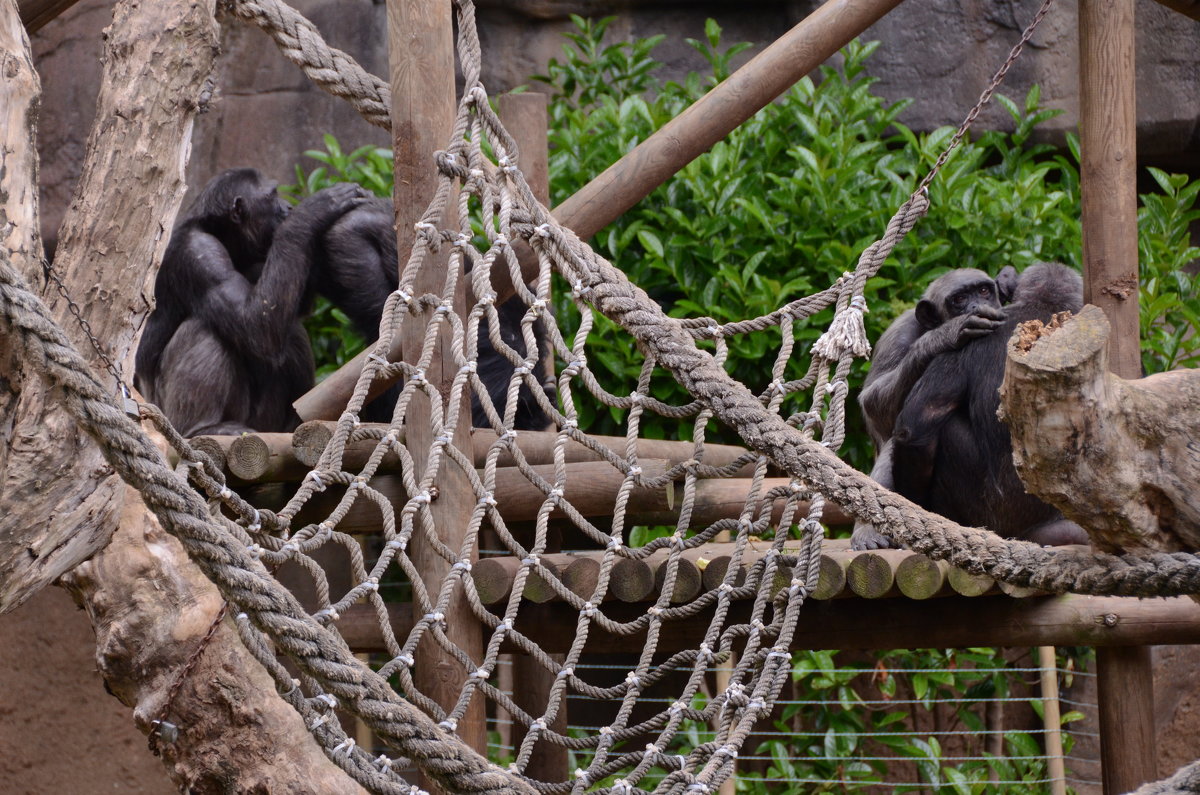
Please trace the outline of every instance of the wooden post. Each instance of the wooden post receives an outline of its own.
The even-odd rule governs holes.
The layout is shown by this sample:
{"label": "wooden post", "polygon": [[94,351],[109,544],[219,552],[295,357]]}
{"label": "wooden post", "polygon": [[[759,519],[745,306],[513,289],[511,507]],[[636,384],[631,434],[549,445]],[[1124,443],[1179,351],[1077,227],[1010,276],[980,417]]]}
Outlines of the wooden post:
{"label": "wooden post", "polygon": [[1124,378],[1138,378],[1141,373],[1139,345],[1134,34],[1134,0],[1080,0],[1079,9],[1081,175],[1083,256],[1085,280],[1085,301],[1103,309],[1113,328],[1109,354],[1113,371]]}
{"label": "wooden post", "polygon": [[1098,692],[1103,790],[1106,795],[1130,792],[1144,783],[1158,779],[1153,714],[1153,680],[1151,674],[1151,646],[1118,646],[1097,648]]}
{"label": "wooden post", "polygon": [[[451,0],[387,0],[388,24],[398,250],[401,261],[407,261],[414,239],[414,225],[434,195],[438,175],[432,153],[447,146],[456,113]],[[469,480],[447,459],[437,477],[438,497],[430,506],[441,541],[454,551],[459,551],[474,503]],[[427,635],[416,649],[416,687],[448,711],[455,704],[467,675],[460,663],[446,653]],[[483,635],[460,589],[445,610],[446,636],[474,661],[483,661]],[[408,408],[405,437],[418,477],[426,466],[434,435],[430,423],[430,404],[424,393],[419,390]],[[417,531],[412,535],[410,556],[432,596],[437,594],[451,567]],[[486,730],[483,698],[475,698],[456,728],[460,737],[477,752],[486,753]],[[455,371],[451,356],[449,327],[443,328],[439,352],[426,372],[427,380],[446,396]],[[424,318],[411,316],[404,323],[400,342],[406,359],[414,361],[419,357],[426,324],[433,314],[427,312]],[[429,257],[415,284],[416,295],[443,290],[446,258]],[[451,441],[458,449],[471,450],[469,404],[460,407],[460,421]],[[465,280],[455,301],[454,311],[465,316]],[[439,791],[426,776],[420,786]],[[452,199],[446,212],[455,212]]]}
{"label": "wooden post", "polygon": [[1066,795],[1065,767],[1063,753],[1060,708],[1055,647],[1051,646],[1038,647],[1045,742],[1044,747],[1047,758],[1047,769],[1050,780],[1051,795]]}
{"label": "wooden post", "polygon": [[[1141,375],[1138,316],[1138,262],[1136,214],[1136,136],[1134,39],[1134,0],[1079,0],[1081,175],[1085,300],[1102,308],[1114,329],[1110,344],[1110,360],[1113,372],[1127,379]],[[1149,647],[1117,647],[1097,649],[1100,726],[1104,792],[1121,794],[1157,777],[1153,712],[1153,682]]]}

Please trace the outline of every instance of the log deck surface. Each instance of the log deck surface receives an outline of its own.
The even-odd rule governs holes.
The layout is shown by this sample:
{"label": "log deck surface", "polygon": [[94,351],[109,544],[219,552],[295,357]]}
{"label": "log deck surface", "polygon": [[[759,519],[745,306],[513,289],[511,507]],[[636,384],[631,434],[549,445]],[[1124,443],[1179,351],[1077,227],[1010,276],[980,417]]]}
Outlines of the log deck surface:
{"label": "log deck surface", "polygon": [[[847,540],[826,540],[822,549],[819,582],[806,609],[794,648],[902,648],[989,645],[1080,645],[1113,646],[1167,643],[1200,643],[1200,605],[1186,598],[1142,600],[1118,597],[1052,596],[1015,588],[906,550],[850,552]],[[596,585],[604,550],[578,550],[542,555],[539,570],[526,580],[518,625],[548,651],[565,651],[578,615],[566,595],[587,599]],[[192,442],[214,458],[235,484],[260,488],[273,482],[282,487],[303,477],[324,445],[313,446],[311,434],[200,438]],[[604,610],[611,618],[628,621],[643,613],[660,591],[667,572],[667,554],[662,550],[643,559],[624,557],[616,562]],[[672,604],[684,604],[720,586],[732,560],[733,544],[710,543],[684,553],[677,565]],[[512,556],[485,554],[471,572],[482,603],[498,611],[509,597],[521,562]],[[343,613],[337,627],[356,651],[383,651],[382,634],[372,610],[361,604]],[[711,610],[690,619],[665,623],[661,651],[694,648],[708,623]],[[714,487],[715,503],[697,511],[715,516],[741,500],[732,492],[748,489],[750,467],[744,467],[735,477],[701,481]],[[531,465],[547,466],[554,434],[522,433],[518,440]],[[657,441],[645,450],[662,469],[690,457],[691,443]],[[640,650],[641,635],[618,637],[593,630],[595,649]],[[752,539],[733,582],[740,584],[771,544]],[[568,458],[574,466],[613,469],[580,445],[571,445]],[[394,631],[401,637],[412,625],[408,604],[389,605]],[[344,524],[349,532],[378,532],[378,515],[355,518],[353,511]],[[711,445],[711,464],[720,466],[739,459],[740,448]],[[496,436],[476,429],[474,457],[480,466]],[[649,494],[642,514],[667,521],[670,511]],[[374,484],[403,498],[397,475],[380,475]],[[836,506],[826,515],[826,524],[847,524],[848,518]],[[783,587],[792,577],[786,565],[775,575],[775,587]],[[624,439],[597,439],[614,451],[623,449]],[[733,612],[749,608],[749,601],[740,601]],[[529,511],[513,506],[519,518]],[[787,551],[798,549],[798,542],[789,542]]]}

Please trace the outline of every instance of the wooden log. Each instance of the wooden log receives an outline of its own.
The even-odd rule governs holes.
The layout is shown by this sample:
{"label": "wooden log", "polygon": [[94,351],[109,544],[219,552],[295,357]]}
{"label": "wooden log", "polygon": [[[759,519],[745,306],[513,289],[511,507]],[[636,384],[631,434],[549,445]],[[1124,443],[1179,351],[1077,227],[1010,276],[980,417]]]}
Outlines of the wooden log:
{"label": "wooden log", "polygon": [[1049,592],[1032,587],[1016,585],[1002,581],[996,582],[999,591],[1011,598],[1015,598],[1020,599],[1048,595]]}
{"label": "wooden log", "polygon": [[1049,502],[1086,529],[1094,545],[1104,550],[1200,550],[1200,501],[1195,500],[1195,484],[1200,481],[1200,457],[1194,453],[1195,440],[1200,438],[1200,370],[1175,371],[1129,381],[1108,372],[1107,340],[1110,326],[1104,314],[1094,307],[1085,307],[1082,313],[1034,342],[1026,354],[1022,342],[1010,349],[1001,395],[1002,411],[1011,431],[1016,469],[1030,492]]}
{"label": "wooden log", "polygon": [[563,584],[573,593],[586,600],[591,598],[598,584],[601,565],[598,559],[584,555],[569,555],[570,560],[563,572]]}
{"label": "wooden log", "polygon": [[[625,477],[606,463],[569,464],[564,499],[585,517],[593,519],[612,515],[615,496]],[[743,509],[748,479],[700,481],[690,527],[706,527],[716,521],[738,517]],[[546,495],[515,468],[503,468],[496,471],[495,494],[500,495],[498,508],[506,523],[529,523],[535,518]],[[626,511],[626,525],[653,525],[674,524],[679,514],[679,503],[668,508],[668,497],[663,490],[633,488]],[[359,499],[338,526],[344,533],[379,533],[380,519],[377,507]],[[299,525],[322,521],[333,510],[344,491],[339,487],[330,487],[307,503],[295,519]],[[405,502],[409,498],[398,475],[380,475],[370,481],[371,487],[377,489],[395,504]],[[827,503],[826,520],[828,524],[847,524],[848,519],[843,512]],[[665,461],[641,461],[645,475],[651,476],[665,472]],[[554,467],[533,467],[540,476],[553,483]],[[782,500],[776,502],[773,517],[777,520],[782,511]],[[565,515],[557,508],[550,516],[565,520]],[[779,486],[789,482],[779,478]]]}
{"label": "wooden log", "polygon": [[947,576],[951,567],[944,561],[935,561],[921,554],[914,553],[900,560],[896,568],[895,582],[900,592],[909,599],[922,600],[943,595],[952,590],[947,583]]}
{"label": "wooden log", "polygon": [[846,587],[847,579],[847,569],[852,556],[847,552],[834,552],[824,549],[820,561],[820,572],[817,586],[811,594],[811,598],[820,601],[831,599],[842,594]]}
{"label": "wooden log", "polygon": [[858,552],[850,561],[846,573],[847,584],[852,592],[865,599],[877,599],[898,594],[895,581],[896,568],[903,559],[915,553],[905,550],[884,549]]}
{"label": "wooden log", "polygon": [[[229,475],[228,460],[229,448],[237,437],[229,436],[198,436],[189,440],[189,444],[197,451],[207,456],[215,468]],[[177,456],[172,456],[173,461]]]}
{"label": "wooden log", "polygon": [[[948,598],[915,602],[905,599],[834,599],[806,604],[792,649],[848,649],[957,648],[976,646],[1031,646],[1046,645],[1097,646],[1200,643],[1200,606],[1187,597],[1145,599],[1067,595],[1022,599],[999,595],[968,599]],[[559,601],[523,607],[516,627],[549,652],[566,652],[573,639],[577,613]],[[707,610],[688,620],[665,622],[661,628],[658,652],[666,654],[698,648],[713,614]],[[643,648],[645,635],[613,636],[592,627],[584,653],[639,653]],[[645,612],[646,605],[607,601],[602,610],[615,621],[631,621]],[[728,622],[748,621],[751,601],[742,599],[731,604]]]}
{"label": "wooden log", "polygon": [[1137,176],[1134,0],[1080,0],[1078,17],[1080,73],[1080,175],[1085,302],[1101,307],[1116,331],[1110,342],[1110,359],[1115,373],[1129,379],[1140,375],[1138,250],[1137,233]]}
{"label": "wooden log", "polygon": [[963,596],[972,597],[982,596],[989,593],[995,589],[995,580],[986,574],[971,574],[961,569],[951,568],[947,573],[947,580],[952,590]]}
{"label": "wooden log", "polygon": [[641,602],[652,598],[655,582],[655,573],[644,560],[629,558],[618,558],[613,565],[609,585],[609,593],[612,597],[624,602]]}
{"label": "wooden log", "polygon": [[1097,649],[1098,700],[1101,747],[1102,779],[1106,795],[1131,792],[1144,783],[1157,779],[1157,755],[1154,731],[1154,708],[1152,650],[1148,645],[1118,646]]}
{"label": "wooden log", "polygon": [[226,467],[233,476],[246,483],[279,482],[291,482],[301,480],[311,469],[293,455],[292,435],[285,433],[254,433],[235,437],[229,445],[226,460]]}
{"label": "wooden log", "polygon": [[[315,466],[331,437],[335,423],[316,419],[300,425],[292,436],[293,453],[297,459],[310,467]],[[515,444],[530,465],[552,465],[558,438],[557,431],[519,431]],[[639,459],[663,459],[675,465],[693,458],[693,442],[639,439],[636,447]],[[705,444],[702,464],[716,468],[726,467],[748,453],[745,448],[732,445]],[[499,436],[491,429],[472,428],[472,453],[474,466],[483,468],[493,447],[498,445]],[[373,438],[347,444],[342,461],[342,468],[348,471],[358,471],[364,466],[377,444]],[[597,462],[605,460],[604,456],[586,445],[567,439],[564,448],[565,463]],[[626,438],[596,435],[589,439],[621,460],[625,458]],[[507,467],[515,464],[513,455],[501,445],[497,465]],[[381,465],[380,472],[395,471],[397,460],[389,455]],[[753,473],[753,464],[748,464],[737,470],[736,477],[750,477]],[[386,432],[388,425],[363,423],[364,429]]]}
{"label": "wooden log", "polygon": [[[453,128],[456,112],[452,5],[448,2],[429,3],[424,0],[387,0],[392,132],[394,160],[397,250],[406,261],[415,239],[414,224],[421,218],[436,191],[439,174],[433,166],[433,154],[445,146]],[[462,547],[475,500],[465,473],[445,461],[434,479],[440,495],[429,507],[440,540],[456,555]],[[468,674],[460,662],[434,642],[431,632],[417,645],[414,675],[417,688],[446,710],[455,707]],[[483,659],[483,635],[460,587],[456,589],[443,609],[447,639],[477,664]],[[419,480],[425,471],[434,437],[430,396],[418,389],[406,411],[406,441]],[[430,594],[437,594],[451,567],[423,532],[413,533],[409,555]],[[443,325],[425,376],[434,389],[434,399],[448,394],[456,370],[449,330]],[[486,754],[486,729],[483,698],[474,698],[458,721],[457,732],[466,744],[481,754]],[[434,313],[427,310],[420,315],[410,314],[400,331],[401,348],[406,361],[419,361],[427,324],[434,322]],[[448,259],[444,253],[427,257],[412,287],[415,294],[442,294]],[[460,449],[470,450],[470,406],[465,394],[457,410],[466,420],[450,430],[452,444]],[[465,317],[465,294],[460,275],[459,290],[453,298],[453,312]],[[421,786],[434,792],[443,791],[423,772]],[[446,213],[455,213],[456,199],[450,196]],[[457,219],[445,218],[445,225],[452,226]]]}
{"label": "wooden log", "polygon": [[[680,555],[675,566],[675,577],[670,599],[670,603],[679,604],[689,602],[701,592],[703,585],[703,575],[694,558]],[[665,585],[668,572],[668,562],[669,552],[661,550],[645,560],[654,572],[653,594],[661,593]]]}

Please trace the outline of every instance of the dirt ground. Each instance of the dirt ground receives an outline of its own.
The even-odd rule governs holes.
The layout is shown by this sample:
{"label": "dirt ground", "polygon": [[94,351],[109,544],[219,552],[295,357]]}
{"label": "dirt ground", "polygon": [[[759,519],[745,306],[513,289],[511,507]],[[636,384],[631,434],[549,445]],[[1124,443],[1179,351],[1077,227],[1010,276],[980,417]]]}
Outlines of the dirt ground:
{"label": "dirt ground", "polygon": [[6,795],[99,794],[166,795],[175,791],[161,763],[147,751],[146,739],[134,728],[131,711],[106,692],[94,662],[95,640],[89,621],[61,588],[47,587],[19,609],[0,617],[0,791]]}

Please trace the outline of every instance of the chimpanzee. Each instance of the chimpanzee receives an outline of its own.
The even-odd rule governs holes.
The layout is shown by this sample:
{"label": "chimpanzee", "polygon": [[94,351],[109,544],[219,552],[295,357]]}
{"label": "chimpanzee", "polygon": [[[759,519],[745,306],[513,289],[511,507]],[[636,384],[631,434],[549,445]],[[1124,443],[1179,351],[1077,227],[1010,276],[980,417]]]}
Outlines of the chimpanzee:
{"label": "chimpanzee", "polygon": [[330,225],[364,200],[365,192],[356,185],[337,185],[311,196],[290,213],[277,194],[276,185],[253,168],[227,170],[209,182],[173,230],[155,286],[156,307],[148,321],[136,357],[136,384],[146,397],[159,405],[183,435],[234,434],[246,431],[287,431],[299,422],[290,403],[313,385],[312,351],[300,320],[308,305],[307,293],[313,246]]}
{"label": "chimpanzee", "polygon": [[[971,340],[991,334],[1004,320],[1005,314],[1001,306],[1011,299],[1018,279],[1016,269],[1007,265],[993,280],[980,270],[960,268],[942,275],[930,284],[916,307],[905,312],[892,323],[878,341],[873,362],[859,399],[868,430],[876,447],[876,461],[870,476],[885,488],[894,489],[891,434],[911,389],[939,353],[961,348]],[[851,545],[856,550],[888,547],[890,542],[868,523],[859,521],[854,528]]]}
{"label": "chimpanzee", "polygon": [[[325,232],[312,275],[312,287],[345,313],[368,340],[377,339],[383,307],[389,295],[399,285],[393,204],[389,200],[373,198],[350,211]],[[490,339],[486,317],[481,321],[479,329],[477,371],[498,414],[503,417],[509,383],[515,368],[512,359],[523,360],[527,352],[520,326],[527,309],[520,297],[514,296],[497,307],[500,338],[507,351],[500,353]],[[520,387],[514,423],[516,429],[545,429],[549,424],[549,417],[535,398],[529,384]],[[543,363],[549,342],[542,321],[535,321],[533,329],[538,345],[537,363],[531,375],[553,403],[553,383],[548,384]],[[364,419],[389,420],[400,390],[394,387],[363,410]],[[479,400],[476,396],[472,402],[473,424],[478,427],[491,427]]]}
{"label": "chimpanzee", "polygon": [[1038,263],[1027,268],[1020,276],[1005,322],[990,335],[936,356],[911,391],[898,418],[892,439],[895,491],[925,507],[962,524],[986,527],[1005,537],[1017,538],[1045,545],[1087,543],[1087,535],[1078,525],[1065,519],[1058,510],[1027,493],[1013,466],[1010,432],[997,418],[1008,343],[1018,324],[1035,319],[1047,322],[1059,311],[1079,312],[1083,304],[1082,279],[1076,271],[1059,263]]}

